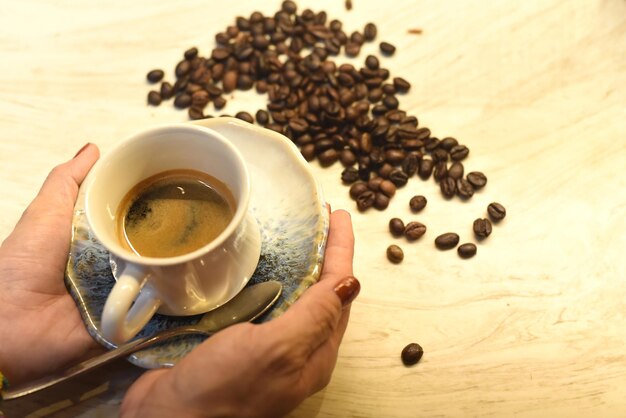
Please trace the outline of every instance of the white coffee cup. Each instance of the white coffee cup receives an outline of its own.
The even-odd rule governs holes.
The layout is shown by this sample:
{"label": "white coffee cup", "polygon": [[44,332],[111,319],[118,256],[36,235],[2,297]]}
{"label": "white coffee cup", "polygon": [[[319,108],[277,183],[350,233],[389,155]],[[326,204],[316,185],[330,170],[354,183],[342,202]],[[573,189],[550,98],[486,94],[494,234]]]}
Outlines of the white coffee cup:
{"label": "white coffee cup", "polygon": [[[257,265],[260,254],[260,231],[255,219],[249,212],[250,180],[245,161],[238,150],[222,135],[208,128],[186,124],[176,124],[149,129],[120,142],[96,163],[84,182],[86,218],[95,236],[110,253],[111,262],[117,281],[107,299],[101,318],[101,332],[106,339],[116,344],[129,340],[139,332],[156,312],[168,315],[187,316],[206,312],[221,306],[237,294],[249,280]],[[141,181],[156,174],[173,169],[190,169],[207,173],[224,183],[232,193],[236,204],[234,216],[224,231],[205,246],[184,255],[161,258],[140,256],[123,246],[118,233],[118,207],[128,192]]]}

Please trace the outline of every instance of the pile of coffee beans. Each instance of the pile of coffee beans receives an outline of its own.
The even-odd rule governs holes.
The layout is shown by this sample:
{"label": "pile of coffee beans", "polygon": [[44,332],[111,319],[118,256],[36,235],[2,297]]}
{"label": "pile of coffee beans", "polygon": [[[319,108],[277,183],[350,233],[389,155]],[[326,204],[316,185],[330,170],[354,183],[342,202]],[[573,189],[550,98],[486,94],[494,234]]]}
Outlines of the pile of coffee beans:
{"label": "pile of coffee beans", "polygon": [[[325,11],[299,10],[295,2],[286,0],[278,11],[269,17],[256,10],[247,17],[238,16],[234,23],[215,35],[216,45],[208,56],[202,57],[196,47],[185,50],[181,61],[175,66],[175,82],[164,81],[165,72],[158,68],[147,73],[147,80],[160,86],[148,93],[148,104],[158,106],[165,100],[173,99],[174,107],[187,110],[191,119],[214,117],[206,112],[211,105],[216,112],[222,110],[228,101],[227,95],[236,90],[252,90],[267,95],[268,102],[265,108],[257,110],[254,115],[244,111],[236,112],[235,117],[250,123],[255,123],[283,134],[296,144],[307,161],[317,159],[324,168],[338,163],[342,163],[341,181],[350,187],[349,193],[359,211],[386,210],[397,191],[414,178],[425,180],[433,177],[445,198],[471,199],[475,191],[487,185],[487,177],[477,170],[466,174],[462,161],[469,155],[469,148],[451,137],[439,138],[432,135],[430,129],[419,124],[417,117],[401,109],[399,96],[410,91],[411,83],[402,77],[393,77],[376,55],[368,55],[360,66],[333,61],[343,52],[348,57],[359,56],[364,43],[376,41],[378,30],[374,23],[367,23],[361,31],[347,32],[339,19],[329,20]],[[426,227],[422,224],[409,223],[401,233],[410,240],[416,240],[424,234]],[[425,196],[416,196],[408,203],[413,212],[420,212],[427,204]],[[383,41],[378,44],[381,56],[391,56],[397,51],[394,45]],[[501,205],[490,206],[489,213],[492,219],[504,217],[505,211]],[[488,234],[483,228],[477,235]]]}

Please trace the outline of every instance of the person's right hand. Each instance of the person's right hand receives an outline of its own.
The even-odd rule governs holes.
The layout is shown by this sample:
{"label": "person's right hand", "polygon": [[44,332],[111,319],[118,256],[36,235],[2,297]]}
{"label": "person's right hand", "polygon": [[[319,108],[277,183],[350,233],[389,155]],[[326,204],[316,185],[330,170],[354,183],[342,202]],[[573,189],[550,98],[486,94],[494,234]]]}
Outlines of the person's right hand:
{"label": "person's right hand", "polygon": [[130,388],[124,400],[121,413],[123,417],[141,416],[160,417],[279,417],[291,411],[307,397],[325,387],[329,381],[336,362],[338,349],[348,323],[350,304],[360,291],[360,283],[352,275],[354,238],[349,214],[343,210],[331,213],[330,229],[320,281],[305,292],[301,298],[281,317],[260,325],[240,324],[227,328],[208,339],[172,368],[147,372]]}

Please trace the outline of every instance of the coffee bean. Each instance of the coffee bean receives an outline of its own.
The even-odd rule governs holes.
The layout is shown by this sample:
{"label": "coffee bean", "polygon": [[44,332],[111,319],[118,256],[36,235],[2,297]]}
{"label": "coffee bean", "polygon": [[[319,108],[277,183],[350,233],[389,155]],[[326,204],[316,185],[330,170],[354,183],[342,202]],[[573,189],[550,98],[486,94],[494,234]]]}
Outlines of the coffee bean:
{"label": "coffee bean", "polygon": [[419,160],[417,155],[413,153],[409,153],[406,157],[402,163],[402,170],[406,173],[408,177],[415,175],[419,166]]}
{"label": "coffee bean", "polygon": [[256,120],[260,125],[265,126],[269,121],[269,115],[267,111],[263,110],[258,110],[255,115],[256,116]]}
{"label": "coffee bean", "polygon": [[456,247],[459,241],[459,236],[455,233],[445,233],[438,236],[435,240],[435,244],[437,248],[441,250],[445,250],[450,249]]}
{"label": "coffee bean", "polygon": [[378,192],[377,194],[376,192],[376,199],[375,197],[374,207],[379,210],[383,210],[387,208],[389,204],[390,200],[390,198],[383,193],[382,192]]}
{"label": "coffee bean", "polygon": [[154,91],[150,91],[148,94],[147,99],[149,104],[152,105],[156,106],[160,105],[162,101],[162,97],[161,96],[158,92]]}
{"label": "coffee bean", "polygon": [[363,192],[356,198],[357,206],[357,207],[360,211],[364,211],[368,209],[373,206],[374,202],[375,202],[376,196],[374,192],[368,190]]}
{"label": "coffee bean", "polygon": [[448,172],[447,165],[445,161],[440,161],[435,164],[434,173],[433,175],[436,181],[440,181],[444,179],[448,176]]}
{"label": "coffee bean", "polygon": [[389,56],[394,54],[396,49],[393,45],[387,42],[381,42],[379,46],[382,53],[385,55]]}
{"label": "coffee bean", "polygon": [[372,55],[368,55],[366,58],[365,63],[366,67],[371,70],[377,70],[379,67],[379,59]]}
{"label": "coffee bean", "polygon": [[213,100],[213,104],[216,110],[220,110],[221,109],[226,105],[227,101],[227,100],[220,96],[221,97],[218,97]]}
{"label": "coffee bean", "polygon": [[456,180],[460,180],[463,176],[464,170],[463,164],[459,162],[455,162],[449,167],[448,172],[448,176]]}
{"label": "coffee bean", "polygon": [[494,202],[490,204],[489,204],[487,209],[489,215],[494,222],[497,222],[505,218],[506,214],[506,210],[504,206],[498,203]]}
{"label": "coffee bean", "polygon": [[398,149],[390,149],[386,151],[384,155],[385,161],[394,166],[396,166],[402,163],[406,157],[406,153],[402,150]]}
{"label": "coffee bean", "polygon": [[356,200],[360,194],[369,190],[367,184],[363,182],[356,182],[350,187],[349,192],[350,197],[354,200]]}
{"label": "coffee bean", "polygon": [[393,263],[397,264],[403,261],[404,255],[403,251],[399,246],[395,245],[390,245],[387,249],[386,253],[388,260],[392,262]]}
{"label": "coffee bean", "polygon": [[454,179],[450,177],[446,177],[440,181],[440,188],[441,192],[446,198],[450,198],[454,196],[456,192],[456,183]]}
{"label": "coffee bean", "polygon": [[462,160],[468,156],[469,150],[466,146],[462,145],[455,145],[450,151],[450,156],[452,160],[457,161],[458,161]]}
{"label": "coffee bean", "polygon": [[307,131],[309,127],[308,124],[305,119],[297,118],[295,118],[290,120],[288,124],[292,131],[299,134],[303,133]]}
{"label": "coffee bean", "polygon": [[180,109],[188,108],[191,104],[191,96],[187,94],[180,94],[179,96],[178,94],[174,101],[174,106]]}
{"label": "coffee bean", "polygon": [[366,23],[365,27],[363,32],[365,40],[370,41],[374,40],[376,38],[377,34],[377,28],[375,24],[371,23]]}
{"label": "coffee bean", "polygon": [[485,186],[487,182],[487,177],[481,172],[470,172],[466,177],[468,182],[476,189],[479,189]]}
{"label": "coffee bean", "polygon": [[323,167],[327,167],[333,164],[338,160],[339,156],[337,150],[331,148],[323,152],[318,155],[318,159],[320,163]]}
{"label": "coffee bean", "polygon": [[154,69],[147,73],[147,78],[149,82],[154,83],[158,82],[162,80],[164,76],[164,72],[162,70],[158,69]]}
{"label": "coffee bean", "polygon": [[407,239],[412,241],[417,239],[423,236],[426,232],[426,227],[423,223],[413,221],[408,223],[405,228],[404,234]]}
{"label": "coffee bean", "polygon": [[160,89],[160,94],[163,99],[167,99],[171,98],[174,93],[174,90],[172,85],[168,82],[162,82]]}
{"label": "coffee bean", "polygon": [[192,121],[193,120],[203,119],[205,116],[203,112],[202,108],[194,106],[193,106],[188,109],[188,115]]}
{"label": "coffee bean", "polygon": [[[310,143],[312,144],[308,144],[301,147],[300,151],[302,155],[305,159],[307,161],[312,161],[315,157],[315,151],[314,144]],[[270,124],[265,127],[272,130],[272,125]],[[279,133],[280,129],[278,126],[278,131]]]}
{"label": "coffee bean", "polygon": [[408,181],[408,177],[406,173],[399,169],[395,169],[390,173],[389,174],[389,180],[397,187],[402,187],[406,185]]}
{"label": "coffee bean", "polygon": [[431,154],[432,157],[435,162],[447,162],[448,158],[448,152],[443,149],[439,148],[436,148]]}
{"label": "coffee bean", "polygon": [[397,109],[399,105],[399,101],[396,97],[392,95],[393,96],[385,96],[382,101],[384,106],[388,109],[390,110]]}
{"label": "coffee bean", "polygon": [[432,159],[427,158],[423,158],[420,164],[418,175],[424,180],[427,180],[431,175],[434,167],[434,163]]}
{"label": "coffee bean", "polygon": [[349,149],[345,149],[340,152],[340,158],[339,156],[341,163],[345,166],[349,166],[353,165],[356,161],[356,157],[354,153],[350,150]]}
{"label": "coffee bean", "polygon": [[196,107],[202,108],[206,106],[210,99],[209,97],[209,93],[205,90],[200,89],[200,90],[195,91],[191,96],[192,100],[192,105]]}
{"label": "coffee bean", "polygon": [[379,188],[379,190],[383,193],[390,198],[394,196],[396,192],[396,186],[392,181],[388,180],[384,180],[380,183]]}
{"label": "coffee bean", "polygon": [[236,88],[238,75],[236,71],[232,70],[231,71],[227,71],[224,75],[222,82],[223,90],[227,93],[231,92]]}
{"label": "coffee bean", "polygon": [[351,57],[355,57],[359,54],[361,47],[359,44],[352,42],[348,42],[345,47],[345,52],[347,56]]}
{"label": "coffee bean", "polygon": [[295,2],[290,0],[284,0],[281,7],[282,11],[290,15],[294,14],[297,10],[297,6]]}
{"label": "coffee bean", "polygon": [[484,219],[478,218],[473,223],[473,230],[475,234],[479,238],[485,238],[490,235],[492,231],[492,227],[491,223],[488,219],[482,218]]}
{"label": "coffee bean", "polygon": [[459,196],[465,199],[468,199],[472,197],[474,193],[474,189],[472,185],[466,180],[461,178],[461,179],[456,180],[456,184],[457,192]]}
{"label": "coffee bean", "polygon": [[190,61],[197,57],[198,53],[198,49],[196,47],[192,47],[184,52],[184,57],[186,60],[190,60]]}
{"label": "coffee bean", "polygon": [[414,212],[418,212],[424,209],[427,204],[427,200],[424,196],[420,195],[416,195],[411,198],[409,203],[410,209]]}
{"label": "coffee bean", "polygon": [[393,77],[393,86],[395,90],[396,91],[400,93],[404,93],[408,91],[410,89],[411,85],[409,82],[404,79],[399,77],[395,77],[394,79]]}
{"label": "coffee bean", "polygon": [[408,366],[416,364],[422,358],[423,354],[423,349],[419,344],[415,343],[410,343],[402,350],[401,355],[401,359],[404,365]]}
{"label": "coffee bean", "polygon": [[246,74],[240,74],[238,78],[237,79],[237,86],[240,90],[244,90],[245,91],[251,89],[254,83],[253,79],[248,75]]}
{"label": "coffee bean", "polygon": [[477,252],[477,248],[475,244],[471,243],[464,243],[457,248],[457,252],[460,257],[463,258],[469,258],[473,257],[476,253]]}
{"label": "coffee bean", "polygon": [[346,184],[351,184],[359,180],[358,170],[356,168],[352,167],[348,167],[342,171],[341,176],[342,181]]}
{"label": "coffee bean", "polygon": [[254,123],[254,120],[251,114],[247,112],[241,111],[236,113],[235,118],[237,118],[246,122],[250,123]]}
{"label": "coffee bean", "polygon": [[440,141],[439,146],[447,151],[451,151],[451,150],[454,146],[458,145],[458,141],[454,138],[450,137],[445,138]]}
{"label": "coffee bean", "polygon": [[380,177],[373,177],[368,180],[367,183],[368,188],[372,191],[379,191],[380,185],[383,181],[388,181]]}
{"label": "coffee bean", "polygon": [[399,218],[392,218],[389,222],[389,227],[390,233],[394,236],[398,237],[404,235],[405,227],[404,222]]}
{"label": "coffee bean", "polygon": [[191,65],[190,61],[186,60],[183,60],[176,65],[175,72],[176,76],[180,78],[181,77],[187,74],[188,74],[191,69]]}

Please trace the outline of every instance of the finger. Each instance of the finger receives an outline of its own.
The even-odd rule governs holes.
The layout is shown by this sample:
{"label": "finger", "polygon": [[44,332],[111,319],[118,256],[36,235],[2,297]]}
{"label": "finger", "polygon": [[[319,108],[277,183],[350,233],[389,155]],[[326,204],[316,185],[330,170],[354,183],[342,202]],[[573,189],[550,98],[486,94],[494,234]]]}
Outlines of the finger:
{"label": "finger", "polygon": [[352,266],[354,251],[354,236],[350,214],[343,210],[337,210],[331,214],[328,240],[326,246],[324,262],[320,280],[334,279],[337,280],[353,274],[353,270]]}

